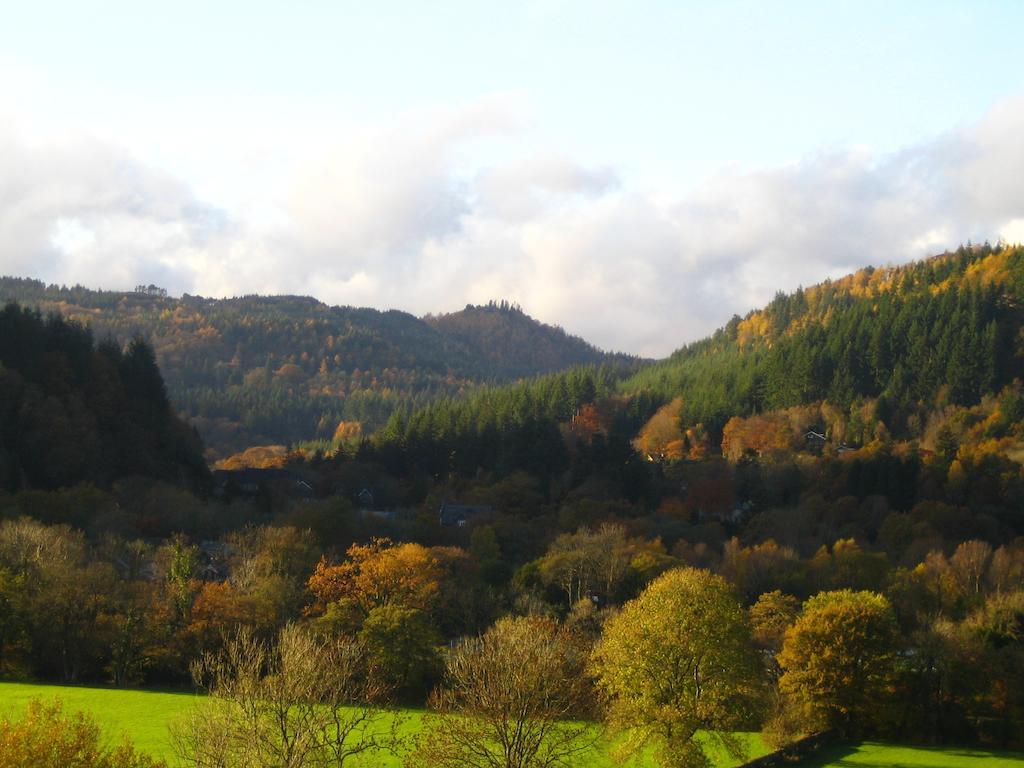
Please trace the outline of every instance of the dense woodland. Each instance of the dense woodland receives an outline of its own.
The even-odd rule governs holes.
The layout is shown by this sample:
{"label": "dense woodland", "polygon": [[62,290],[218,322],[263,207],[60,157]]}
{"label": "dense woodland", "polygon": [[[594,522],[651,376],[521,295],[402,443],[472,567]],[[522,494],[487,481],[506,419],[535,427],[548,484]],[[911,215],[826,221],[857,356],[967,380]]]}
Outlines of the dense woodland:
{"label": "dense woodland", "polygon": [[89,330],[54,314],[44,319],[40,313],[11,304],[0,310],[0,487],[8,489],[32,488],[52,490],[87,481],[102,485],[133,474],[166,481],[199,491],[208,477],[198,433],[172,411],[152,349],[138,338],[123,347],[109,341],[96,345]]}
{"label": "dense woodland", "polygon": [[[536,639],[565,665],[563,678],[587,682],[566,692],[558,717],[603,718],[638,749],[654,746],[664,765],[700,765],[695,728],[764,729],[778,743],[818,730],[931,743],[1024,744],[1024,395],[1020,379],[1024,248],[970,247],[906,267],[872,270],[786,295],[653,366],[606,361],[394,411],[378,431],[283,455],[258,489],[204,486],[172,468],[195,461],[196,443],[162,454],[133,449],[156,464],[141,466],[102,452],[73,475],[47,477],[33,445],[66,450],[61,429],[26,418],[42,397],[55,400],[106,439],[103,397],[77,393],[98,361],[121,374],[104,379],[163,414],[157,447],[184,433],[168,411],[146,343],[96,345],[82,327],[11,306],[2,317],[50,341],[21,346],[2,333],[0,382],[27,382],[7,404],[3,447],[7,472],[0,507],[0,676],[140,685],[189,685],[189,662],[224,648],[243,627],[268,643],[299,627],[311,637],[351,642],[389,699],[485,717],[471,693],[477,663]],[[453,765],[454,726],[439,720],[409,765]],[[646,680],[625,659],[639,654],[663,671],[694,663],[693,677],[665,673]],[[463,505],[459,521],[441,515],[445,502]],[[300,494],[280,478],[301,480],[311,491]]]}
{"label": "dense woodland", "polygon": [[823,401],[840,410],[851,412],[870,400],[891,433],[903,437],[920,437],[924,419],[932,408],[946,404],[971,405],[1020,377],[1021,300],[1024,296],[1024,248],[976,246],[898,268],[866,269],[843,279],[777,296],[766,308],[733,320],[711,337],[678,350],[665,361],[643,369],[624,385],[624,391],[653,391],[666,400],[683,394],[681,420],[686,427],[701,424],[717,437],[729,418]]}
{"label": "dense woodland", "polygon": [[480,384],[506,382],[572,366],[626,358],[605,354],[560,329],[533,321],[518,307],[503,301],[421,320],[405,312],[329,306],[310,298],[291,296],[251,296],[221,300],[186,295],[175,299],[153,285],[125,293],[46,285],[36,280],[0,277],[0,301],[15,301],[88,324],[99,341],[110,337],[120,345],[140,336],[155,350],[173,406],[201,431],[210,454],[218,458],[254,445],[290,444],[306,440],[331,440],[341,424],[343,434],[374,431],[395,411],[410,411],[442,396],[460,396]]}

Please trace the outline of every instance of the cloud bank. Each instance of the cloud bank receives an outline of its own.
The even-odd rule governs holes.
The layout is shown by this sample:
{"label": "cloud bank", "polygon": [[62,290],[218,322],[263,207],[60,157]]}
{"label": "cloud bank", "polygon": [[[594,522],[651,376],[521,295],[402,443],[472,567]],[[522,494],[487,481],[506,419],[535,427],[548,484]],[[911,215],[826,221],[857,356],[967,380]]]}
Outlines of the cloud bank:
{"label": "cloud bank", "polygon": [[27,134],[19,122],[0,115],[0,273],[108,288],[154,282],[172,291],[217,296],[278,292],[310,294],[331,303],[400,308],[419,314],[450,310],[495,298],[515,299],[529,312],[607,348],[658,357],[770,299],[773,294],[872,264],[899,263],[972,240],[1024,237],[1024,98],[1001,102],[974,124],[883,157],[860,149],[821,152],[784,167],[753,171],[724,171],[678,194],[631,186],[613,167],[584,167],[568,153],[524,147],[522,103],[496,96],[475,104],[407,115],[373,124],[328,126],[307,137],[294,137],[278,181],[247,190],[245,206],[203,197],[185,175],[170,173],[117,141],[74,128],[43,136]]}

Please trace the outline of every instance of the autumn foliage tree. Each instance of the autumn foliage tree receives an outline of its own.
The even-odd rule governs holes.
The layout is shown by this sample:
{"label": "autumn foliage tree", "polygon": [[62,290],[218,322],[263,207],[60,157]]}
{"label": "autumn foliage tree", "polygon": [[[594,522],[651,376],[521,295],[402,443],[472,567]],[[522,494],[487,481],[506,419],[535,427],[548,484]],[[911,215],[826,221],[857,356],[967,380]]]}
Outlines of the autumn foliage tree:
{"label": "autumn foliage tree", "polygon": [[324,611],[330,603],[346,602],[357,607],[366,616],[373,608],[384,605],[399,605],[420,610],[429,610],[438,591],[442,570],[438,561],[429,548],[413,543],[396,544],[385,538],[375,538],[368,544],[354,544],[347,551],[348,560],[338,565],[331,565],[325,560],[320,560],[308,582],[309,589],[316,599],[314,610]]}
{"label": "autumn foliage tree", "polygon": [[755,722],[762,699],[760,664],[754,649],[747,614],[730,585],[721,577],[699,569],[681,568],[664,573],[637,598],[625,604],[621,612],[607,623],[602,637],[592,655],[592,671],[607,702],[609,725],[626,733],[620,749],[622,756],[637,754],[651,744],[658,763],[665,768],[703,767],[712,764],[695,737],[700,729],[714,732],[731,754],[739,756],[744,751],[730,731]]}
{"label": "autumn foliage tree", "polygon": [[166,768],[166,764],[140,753],[127,741],[115,747],[105,745],[99,728],[93,719],[83,712],[65,713],[60,701],[45,703],[35,699],[30,701],[24,714],[18,719],[0,719],[0,768]]}
{"label": "autumn foliage tree", "polygon": [[443,548],[431,549],[415,543],[395,544],[387,539],[373,539],[368,545],[354,544],[347,550],[348,559],[340,565],[330,565],[322,558],[307,584],[316,601],[309,612],[322,614],[316,625],[326,633],[352,637],[358,635],[379,673],[403,696],[426,693],[435,678],[439,664],[436,648],[441,640],[429,613],[438,605],[446,564],[455,555]]}
{"label": "autumn foliage tree", "polygon": [[655,458],[673,461],[687,457],[692,446],[680,423],[680,411],[682,404],[682,398],[675,398],[669,403],[659,408],[643,427],[634,442],[634,446],[640,451],[647,455]]}
{"label": "autumn foliage tree", "polygon": [[888,600],[878,593],[847,590],[818,593],[806,602],[802,614],[786,632],[782,650],[777,659],[784,672],[779,681],[780,691],[801,711],[808,722],[838,729],[846,735],[862,734],[878,723],[886,702],[892,700],[892,689],[898,634],[894,613]]}
{"label": "autumn foliage tree", "polygon": [[763,648],[775,653],[781,650],[786,631],[798,617],[800,610],[800,600],[777,589],[760,595],[749,611],[755,641]]}
{"label": "autumn foliage tree", "polygon": [[766,454],[788,452],[796,446],[797,435],[788,420],[784,416],[777,414],[765,414],[746,418],[734,417],[724,426],[722,441],[722,453],[731,460],[737,460],[747,453]]}

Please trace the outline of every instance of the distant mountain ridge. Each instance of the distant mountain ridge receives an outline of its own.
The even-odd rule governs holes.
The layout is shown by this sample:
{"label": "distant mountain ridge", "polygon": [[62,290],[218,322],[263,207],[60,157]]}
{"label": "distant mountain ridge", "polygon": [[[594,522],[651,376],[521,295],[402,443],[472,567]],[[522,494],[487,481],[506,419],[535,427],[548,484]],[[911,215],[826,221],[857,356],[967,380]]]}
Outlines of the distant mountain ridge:
{"label": "distant mountain ridge", "polygon": [[411,410],[441,397],[458,397],[482,384],[499,384],[575,366],[633,359],[602,351],[556,327],[540,323],[507,302],[468,307],[458,312],[418,318],[404,311],[332,306],[306,296],[248,296],[220,300],[188,295],[170,297],[158,286],[140,286],[134,291],[106,291],[51,285],[32,279],[5,277],[0,278],[0,302],[15,301],[78,320],[91,327],[97,340],[110,336],[123,343],[138,335],[153,344],[173,405],[199,429],[213,456],[222,456],[258,444],[288,444],[308,439],[329,439],[339,430],[372,432],[396,410]]}
{"label": "distant mountain ridge", "polygon": [[462,310],[454,313],[426,316],[424,320],[447,337],[462,343],[472,350],[476,359],[485,361],[492,371],[504,378],[528,377],[577,365],[601,364],[611,358],[624,358],[620,355],[608,355],[579,337],[567,334],[562,328],[539,322],[528,315],[516,304],[492,301],[486,305],[468,305]]}

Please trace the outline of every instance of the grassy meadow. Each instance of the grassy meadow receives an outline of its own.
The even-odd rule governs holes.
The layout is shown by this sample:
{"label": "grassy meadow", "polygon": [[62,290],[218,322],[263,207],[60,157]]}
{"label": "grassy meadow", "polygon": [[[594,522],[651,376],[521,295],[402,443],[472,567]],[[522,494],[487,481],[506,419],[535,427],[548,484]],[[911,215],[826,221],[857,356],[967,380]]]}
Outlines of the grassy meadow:
{"label": "grassy meadow", "polygon": [[[0,683],[0,717],[17,716],[31,698],[61,699],[66,711],[84,710],[90,713],[104,730],[109,739],[116,741],[127,735],[139,749],[167,760],[172,766],[176,762],[171,748],[167,726],[201,699],[195,695],[188,693],[14,683]],[[866,742],[856,745],[836,745],[799,764],[800,768],[1024,768],[1024,754],[982,750],[951,748],[910,747]],[[421,710],[405,710],[405,733],[411,736],[418,731],[422,717]],[[597,768],[612,768],[615,764],[605,749],[599,749],[585,764]],[[398,768],[402,762],[392,755],[374,755],[364,764],[392,768]],[[768,751],[758,734],[746,734],[750,757],[756,757]],[[723,754],[716,754],[716,768],[727,768],[736,764]],[[644,760],[639,768],[654,768],[653,762]]]}
{"label": "grassy meadow", "polygon": [[[66,712],[82,710],[90,713],[112,741],[118,741],[127,735],[139,749],[166,760],[171,766],[176,763],[169,737],[168,724],[181,716],[201,698],[191,693],[128,690],[104,688],[13,683],[0,683],[0,717],[16,717],[32,697],[44,700],[60,698]],[[403,727],[404,733],[412,737],[419,730],[423,715],[422,711],[409,709],[402,713],[407,719]],[[612,768],[616,764],[605,749],[598,748],[585,762],[595,768]],[[401,760],[393,755],[375,755],[367,757],[363,764],[390,768],[400,768]],[[756,757],[769,751],[758,734],[745,734],[750,756]],[[715,754],[716,768],[728,768],[737,764],[723,752]],[[654,768],[653,761],[643,760],[639,768]]]}
{"label": "grassy meadow", "polygon": [[799,768],[1024,768],[1024,754],[977,749],[948,747],[913,747],[870,742],[864,742],[856,745],[838,745],[824,749],[813,757],[799,763]]}
{"label": "grassy meadow", "polygon": [[118,741],[127,735],[138,748],[155,756],[170,760],[173,756],[170,746],[167,724],[182,714],[197,701],[197,696],[187,693],[171,693],[84,687],[11,683],[0,683],[0,717],[16,717],[32,697],[45,701],[59,697],[66,713],[81,710],[89,712],[112,741]]}

